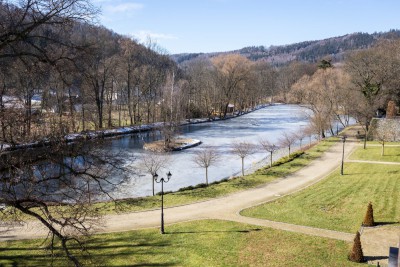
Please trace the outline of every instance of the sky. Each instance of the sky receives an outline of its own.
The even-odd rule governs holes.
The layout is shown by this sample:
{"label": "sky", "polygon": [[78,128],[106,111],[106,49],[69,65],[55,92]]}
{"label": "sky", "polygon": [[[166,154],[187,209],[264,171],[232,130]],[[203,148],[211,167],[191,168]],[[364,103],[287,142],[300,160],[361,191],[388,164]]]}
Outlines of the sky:
{"label": "sky", "polygon": [[99,23],[117,33],[134,37],[139,42],[145,44],[150,40],[168,54],[185,53],[217,52],[230,51],[249,46],[258,46],[285,45],[304,41],[317,40],[358,32],[383,32],[392,29],[400,29],[400,0],[394,0],[93,0],[95,5],[100,7]]}

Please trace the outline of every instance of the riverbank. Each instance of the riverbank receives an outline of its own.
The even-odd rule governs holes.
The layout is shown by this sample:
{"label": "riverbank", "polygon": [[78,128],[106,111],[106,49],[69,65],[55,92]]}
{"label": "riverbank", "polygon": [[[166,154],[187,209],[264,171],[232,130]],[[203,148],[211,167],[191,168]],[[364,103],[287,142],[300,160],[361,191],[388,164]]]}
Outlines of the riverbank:
{"label": "riverbank", "polygon": [[[161,122],[139,125],[100,130],[92,131],[86,131],[79,133],[71,133],[64,136],[64,141],[67,143],[72,143],[81,140],[88,140],[102,138],[110,138],[118,136],[139,133],[147,132],[158,129],[162,128],[165,124]],[[182,121],[179,126],[185,126],[187,125],[205,123],[226,120],[239,117],[269,106],[273,105],[275,104],[263,104],[257,106],[253,109],[243,112],[239,113],[235,113],[224,118],[215,117],[213,118],[207,118],[187,119],[186,121]],[[34,142],[22,144],[18,144],[0,143],[0,152],[4,152],[20,150],[31,148],[50,146],[53,144],[53,141],[46,139]]]}
{"label": "riverbank", "polygon": [[[326,149],[322,149],[319,145],[305,155],[271,169],[267,168],[241,179],[234,179],[211,186],[190,191],[172,193],[165,197],[164,203],[166,208],[166,219],[169,225],[184,221],[211,218],[226,220],[235,220],[239,211],[245,208],[274,199],[308,186],[324,177],[339,165],[342,151],[340,142],[324,142]],[[96,232],[115,232],[154,227],[159,227],[159,197],[148,197],[149,200],[154,199],[154,209],[146,207],[147,211],[139,212],[130,212],[104,216],[102,227],[97,229]],[[30,239],[45,236],[46,232],[40,223],[31,221],[22,226],[13,228],[10,232],[5,231],[6,236],[0,236],[2,240],[19,239]],[[351,149],[344,152],[349,155]],[[110,203],[109,207],[116,205]],[[175,200],[180,199],[180,203]]]}

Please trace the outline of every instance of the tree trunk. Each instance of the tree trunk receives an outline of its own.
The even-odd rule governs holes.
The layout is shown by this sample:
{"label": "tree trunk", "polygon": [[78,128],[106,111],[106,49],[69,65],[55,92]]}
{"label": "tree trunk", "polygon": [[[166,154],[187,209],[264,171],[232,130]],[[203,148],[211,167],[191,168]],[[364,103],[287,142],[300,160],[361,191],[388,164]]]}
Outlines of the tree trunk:
{"label": "tree trunk", "polygon": [[155,186],[154,175],[152,175],[152,193],[154,197],[155,195]]}
{"label": "tree trunk", "polygon": [[365,134],[364,139],[363,149],[366,149],[367,139],[367,130],[364,130]]}
{"label": "tree trunk", "polygon": [[68,90],[69,106],[70,115],[70,119],[72,127],[73,130],[71,131],[75,131],[76,129],[74,114],[74,108],[73,101],[71,93],[71,89],[69,87]]}
{"label": "tree trunk", "polygon": [[85,112],[84,103],[82,103],[81,112],[82,110],[82,131],[85,131],[86,130],[85,119]]}
{"label": "tree trunk", "polygon": [[272,169],[273,160],[272,155],[273,157],[273,153],[271,150],[270,155],[270,166]]}
{"label": "tree trunk", "polygon": [[244,157],[242,157],[242,177],[244,177]]}

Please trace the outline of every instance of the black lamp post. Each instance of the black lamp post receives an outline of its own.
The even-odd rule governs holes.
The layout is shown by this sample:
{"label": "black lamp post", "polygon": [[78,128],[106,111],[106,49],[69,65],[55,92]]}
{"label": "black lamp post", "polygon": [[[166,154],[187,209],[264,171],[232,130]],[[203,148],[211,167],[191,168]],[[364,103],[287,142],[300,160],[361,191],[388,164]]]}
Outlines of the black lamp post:
{"label": "black lamp post", "polygon": [[341,170],[340,174],[343,175],[344,161],[344,154],[345,142],[347,137],[346,136],[342,136],[341,138],[343,143],[342,156],[341,166]]}
{"label": "black lamp post", "polygon": [[170,179],[172,175],[169,171],[167,174],[167,178],[166,179],[162,177],[158,180],[158,175],[156,172],[153,177],[156,183],[161,183],[161,228],[160,230],[161,234],[164,234],[164,220],[163,203],[163,197],[164,193],[163,188],[163,184],[168,182]]}

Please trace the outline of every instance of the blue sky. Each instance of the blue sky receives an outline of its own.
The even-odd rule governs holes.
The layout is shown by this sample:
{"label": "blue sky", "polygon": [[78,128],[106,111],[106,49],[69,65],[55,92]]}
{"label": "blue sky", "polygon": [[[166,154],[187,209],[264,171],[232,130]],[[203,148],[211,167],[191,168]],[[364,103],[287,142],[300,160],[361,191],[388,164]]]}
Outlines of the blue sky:
{"label": "blue sky", "polygon": [[394,0],[227,0],[93,0],[94,4],[101,7],[102,12],[99,18],[101,24],[117,33],[133,36],[140,42],[145,42],[149,38],[171,54],[189,52],[213,52],[228,51],[242,48],[246,46],[259,46],[282,45],[311,40],[317,40],[357,32],[375,32],[387,31],[391,29],[400,29],[400,0]]}

